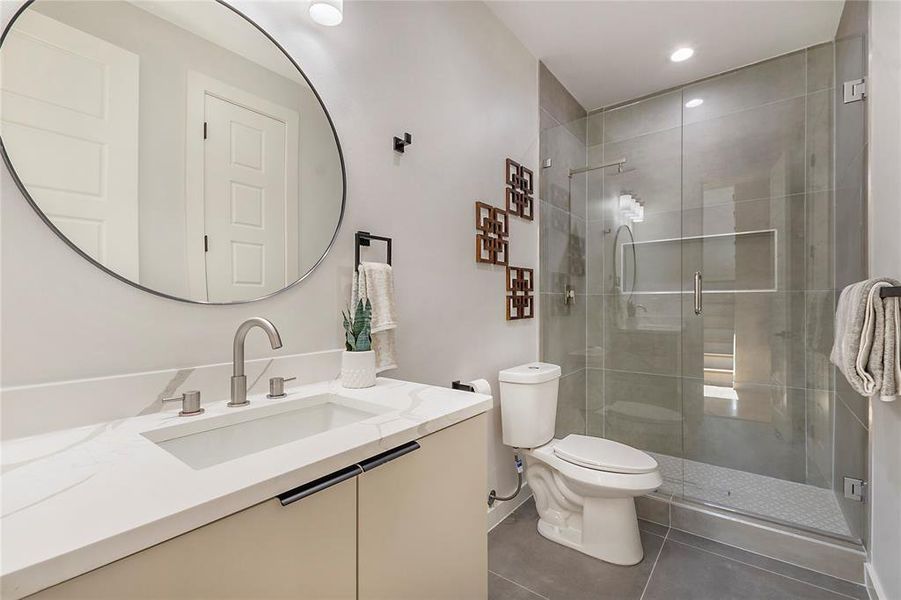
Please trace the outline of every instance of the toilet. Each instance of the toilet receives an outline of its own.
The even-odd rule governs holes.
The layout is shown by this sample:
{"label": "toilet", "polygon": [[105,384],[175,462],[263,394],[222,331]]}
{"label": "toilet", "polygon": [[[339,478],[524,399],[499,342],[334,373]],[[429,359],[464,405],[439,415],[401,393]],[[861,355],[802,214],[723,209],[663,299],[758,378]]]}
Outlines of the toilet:
{"label": "toilet", "polygon": [[538,530],[543,537],[604,561],[620,565],[635,565],[643,559],[643,550],[639,534],[634,498],[652,492],[663,484],[657,463],[650,455],[624,444],[593,436],[571,434],[561,439],[554,439],[558,388],[561,371],[560,366],[544,363],[530,363],[499,371],[501,414],[504,444],[519,449],[526,461],[526,479],[533,493],[539,515]]}

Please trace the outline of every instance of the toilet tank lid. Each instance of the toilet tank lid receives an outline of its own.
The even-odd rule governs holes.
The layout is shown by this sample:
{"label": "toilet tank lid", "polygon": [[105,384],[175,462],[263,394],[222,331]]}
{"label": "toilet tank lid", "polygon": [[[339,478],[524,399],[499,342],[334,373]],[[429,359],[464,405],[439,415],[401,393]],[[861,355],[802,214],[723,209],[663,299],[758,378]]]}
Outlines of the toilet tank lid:
{"label": "toilet tank lid", "polygon": [[561,368],[557,365],[538,362],[533,362],[499,371],[499,382],[526,384],[537,384],[560,378],[561,374]]}

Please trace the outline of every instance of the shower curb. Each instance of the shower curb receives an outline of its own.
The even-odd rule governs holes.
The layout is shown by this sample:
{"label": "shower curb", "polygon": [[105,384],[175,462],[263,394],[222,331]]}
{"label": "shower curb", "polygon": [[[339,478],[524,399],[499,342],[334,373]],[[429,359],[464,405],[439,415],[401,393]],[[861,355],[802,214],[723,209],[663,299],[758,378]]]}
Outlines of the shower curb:
{"label": "shower curb", "polygon": [[796,531],[757,519],[737,515],[668,496],[653,494],[636,499],[636,509],[640,518],[651,521],[764,556],[785,562],[857,584],[863,585],[866,554],[861,545]]}

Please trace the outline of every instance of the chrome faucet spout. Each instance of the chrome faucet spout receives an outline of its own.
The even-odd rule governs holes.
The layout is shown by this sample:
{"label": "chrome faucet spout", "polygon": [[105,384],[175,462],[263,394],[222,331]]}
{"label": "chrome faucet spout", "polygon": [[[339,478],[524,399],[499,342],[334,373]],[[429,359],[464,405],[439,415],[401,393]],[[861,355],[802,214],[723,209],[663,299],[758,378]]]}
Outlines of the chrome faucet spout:
{"label": "chrome faucet spout", "polygon": [[246,397],[247,391],[247,383],[245,373],[245,367],[244,348],[247,335],[251,329],[258,327],[267,333],[272,349],[282,348],[282,341],[279,333],[274,324],[265,318],[255,317],[242,323],[238,328],[235,335],[233,345],[233,375],[231,379],[231,396],[228,407],[243,406],[250,404]]}

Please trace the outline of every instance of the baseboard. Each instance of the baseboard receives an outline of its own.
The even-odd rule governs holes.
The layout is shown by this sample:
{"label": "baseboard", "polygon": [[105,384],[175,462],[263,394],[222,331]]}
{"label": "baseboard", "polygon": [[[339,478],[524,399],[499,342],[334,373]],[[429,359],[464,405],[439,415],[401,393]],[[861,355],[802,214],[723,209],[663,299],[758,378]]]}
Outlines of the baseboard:
{"label": "baseboard", "polygon": [[879,578],[872,566],[872,563],[868,562],[865,565],[865,584],[870,600],[889,600],[886,594]]}
{"label": "baseboard", "polygon": [[528,483],[524,481],[521,490],[517,496],[511,500],[506,502],[502,501],[496,502],[493,507],[488,508],[487,513],[487,531],[489,532],[532,496]]}

